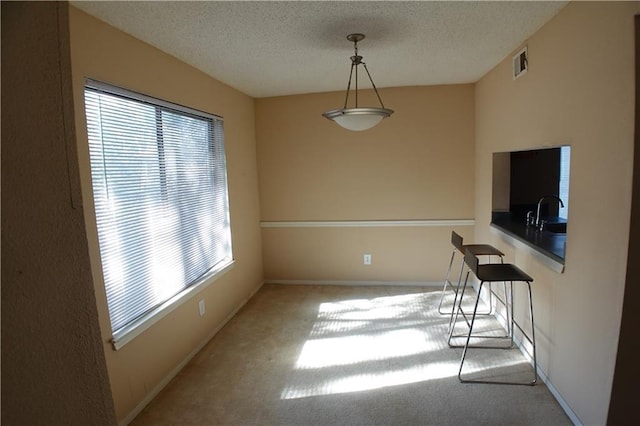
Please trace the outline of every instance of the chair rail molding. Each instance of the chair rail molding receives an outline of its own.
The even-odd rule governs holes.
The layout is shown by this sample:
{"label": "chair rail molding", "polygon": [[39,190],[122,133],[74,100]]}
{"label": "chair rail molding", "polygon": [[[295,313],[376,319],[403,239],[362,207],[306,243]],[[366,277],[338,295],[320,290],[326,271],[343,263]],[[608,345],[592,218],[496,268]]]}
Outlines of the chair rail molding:
{"label": "chair rail molding", "polygon": [[355,228],[368,227],[372,228],[377,227],[437,227],[460,226],[475,226],[475,219],[425,219],[423,220],[356,220],[336,221],[332,220],[322,221],[260,221],[261,228]]}

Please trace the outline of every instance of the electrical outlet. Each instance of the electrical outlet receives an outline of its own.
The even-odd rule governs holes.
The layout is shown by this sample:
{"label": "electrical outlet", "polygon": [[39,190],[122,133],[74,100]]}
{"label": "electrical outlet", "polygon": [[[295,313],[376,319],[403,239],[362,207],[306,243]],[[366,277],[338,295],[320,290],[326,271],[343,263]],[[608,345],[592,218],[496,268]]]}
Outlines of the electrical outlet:
{"label": "electrical outlet", "polygon": [[200,316],[204,316],[206,310],[205,307],[205,303],[204,299],[203,299],[198,302],[198,304],[199,312]]}
{"label": "electrical outlet", "polygon": [[364,256],[363,261],[364,265],[371,265],[372,263],[372,255],[370,254],[364,254]]}

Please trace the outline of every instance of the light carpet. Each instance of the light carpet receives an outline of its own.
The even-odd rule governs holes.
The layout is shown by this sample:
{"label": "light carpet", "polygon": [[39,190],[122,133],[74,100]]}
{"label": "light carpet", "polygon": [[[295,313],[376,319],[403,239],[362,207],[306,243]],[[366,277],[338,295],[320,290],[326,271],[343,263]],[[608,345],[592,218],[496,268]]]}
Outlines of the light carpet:
{"label": "light carpet", "polygon": [[[370,287],[264,285],[246,305],[139,415],[132,424],[137,426],[154,425],[571,425],[569,418],[542,382],[532,387],[459,383],[457,376],[462,350],[449,348],[445,336],[449,318],[436,312],[441,292],[436,288],[374,286]],[[469,352],[469,373],[501,379],[531,368],[519,350],[477,349]],[[496,320],[485,318],[484,328],[498,328]]]}

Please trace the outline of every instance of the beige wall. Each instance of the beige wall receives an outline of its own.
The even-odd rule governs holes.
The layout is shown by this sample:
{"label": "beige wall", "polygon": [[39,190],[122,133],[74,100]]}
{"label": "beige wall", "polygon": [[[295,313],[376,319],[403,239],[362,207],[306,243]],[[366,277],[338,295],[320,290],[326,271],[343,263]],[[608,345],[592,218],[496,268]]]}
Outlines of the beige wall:
{"label": "beige wall", "polygon": [[[374,128],[364,132],[349,132],[321,116],[322,112],[339,106],[344,100],[344,92],[256,99],[256,127],[262,220],[266,222],[291,221],[336,221],[473,219],[474,140],[474,85],[449,86],[392,88],[379,91],[386,106],[395,110],[395,114]],[[266,280],[389,281],[442,281],[450,251],[450,227],[425,227],[314,228],[296,227],[263,229],[263,246]],[[373,265],[363,266],[362,256],[365,252],[373,254]],[[472,236],[472,226],[462,226],[459,232]]]}
{"label": "beige wall", "polygon": [[[616,356],[625,278],[629,229],[633,151],[634,93],[634,14],[640,11],[639,2],[615,3],[570,3],[570,4],[528,41],[530,71],[518,80],[512,80],[509,57],[476,84],[476,238],[496,245],[508,252],[510,261],[514,261],[534,277],[534,297],[540,364],[552,383],[583,424],[605,424]],[[560,144],[571,144],[570,198],[565,273],[560,274],[550,271],[525,250],[512,248],[488,227],[492,200],[491,161],[493,152],[525,149]]]}
{"label": "beige wall", "polygon": [[70,78],[68,10],[66,3],[42,2],[2,2],[2,318],[2,425],[103,425],[116,424],[101,339],[82,211],[79,205],[80,186],[77,162],[75,158],[74,109]]}
{"label": "beige wall", "polygon": [[[125,418],[173,370],[220,326],[228,315],[243,303],[262,282],[262,257],[260,243],[258,187],[257,183],[253,99],[211,78],[168,55],[117,30],[72,7],[70,13],[72,73],[76,110],[75,119],[78,141],[78,151],[90,253],[102,334],[102,338],[118,420]],[[233,269],[118,351],[114,351],[109,343],[110,331],[104,288],[102,281],[91,191],[86,129],[83,102],[83,86],[85,76],[173,102],[222,116],[224,120],[233,245],[235,264]],[[197,302],[204,297],[207,313],[201,318],[198,313]]]}

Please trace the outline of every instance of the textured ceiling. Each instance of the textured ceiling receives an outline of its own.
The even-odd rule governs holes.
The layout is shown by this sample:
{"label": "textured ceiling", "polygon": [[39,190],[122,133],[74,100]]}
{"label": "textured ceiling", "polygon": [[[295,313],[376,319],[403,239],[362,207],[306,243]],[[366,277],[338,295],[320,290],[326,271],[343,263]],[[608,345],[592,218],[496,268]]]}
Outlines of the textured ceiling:
{"label": "textured ceiling", "polygon": [[346,38],[347,34],[357,32],[366,33],[366,39],[359,43],[359,53],[363,56],[378,87],[448,84],[475,82],[518,47],[563,7],[567,2],[502,2],[361,1],[278,1],[190,2],[182,1],[106,2],[78,1],[72,5],[166,52],[253,97],[263,97],[340,90],[346,89],[353,46]]}

